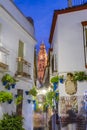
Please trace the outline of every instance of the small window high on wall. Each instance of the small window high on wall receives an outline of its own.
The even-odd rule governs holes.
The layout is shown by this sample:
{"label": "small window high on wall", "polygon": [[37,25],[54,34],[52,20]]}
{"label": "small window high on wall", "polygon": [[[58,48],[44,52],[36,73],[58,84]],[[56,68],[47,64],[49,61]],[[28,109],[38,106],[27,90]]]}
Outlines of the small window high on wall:
{"label": "small window high on wall", "polygon": [[84,46],[84,52],[85,64],[86,69],[87,67],[87,21],[83,21],[85,22],[82,22],[83,30],[83,39],[84,41],[83,40]]}

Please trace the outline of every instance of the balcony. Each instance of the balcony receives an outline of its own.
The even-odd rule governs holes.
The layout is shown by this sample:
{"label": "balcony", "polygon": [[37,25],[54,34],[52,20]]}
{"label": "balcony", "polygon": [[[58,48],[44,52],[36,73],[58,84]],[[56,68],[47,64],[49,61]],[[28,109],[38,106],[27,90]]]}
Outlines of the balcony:
{"label": "balcony", "polygon": [[18,57],[17,60],[17,70],[15,75],[17,78],[24,79],[31,79],[30,71],[31,65],[30,63],[21,57]]}
{"label": "balcony", "polygon": [[9,68],[8,63],[8,59],[9,51],[2,46],[0,46],[0,72],[4,72],[8,71]]}

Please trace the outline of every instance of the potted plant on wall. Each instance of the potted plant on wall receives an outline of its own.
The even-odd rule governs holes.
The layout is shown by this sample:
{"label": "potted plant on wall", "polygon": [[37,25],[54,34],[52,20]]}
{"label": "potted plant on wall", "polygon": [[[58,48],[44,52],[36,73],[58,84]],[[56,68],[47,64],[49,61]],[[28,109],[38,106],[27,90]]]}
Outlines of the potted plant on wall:
{"label": "potted plant on wall", "polygon": [[73,74],[75,82],[76,81],[87,81],[87,74],[85,72],[81,71],[82,72],[76,72]]}
{"label": "potted plant on wall", "polygon": [[15,100],[16,105],[21,104],[21,103],[23,99],[24,98],[20,95],[18,95]]}
{"label": "potted plant on wall", "polygon": [[46,102],[51,108],[53,105],[53,101],[55,97],[55,92],[53,91],[49,91],[48,93],[47,91],[46,98]]}
{"label": "potted plant on wall", "polygon": [[29,95],[36,96],[37,95],[37,91],[35,85],[31,90],[30,88]]}
{"label": "potted plant on wall", "polygon": [[64,75],[60,75],[59,78],[60,83],[63,83],[64,81]]}
{"label": "potted plant on wall", "polygon": [[13,78],[15,77],[13,77],[9,74],[5,74],[2,78],[1,80],[3,85],[4,85],[6,89],[10,89],[11,87],[14,88],[16,84],[16,80]]}
{"label": "potted plant on wall", "polygon": [[13,100],[13,97],[12,93],[3,91],[0,91],[0,102],[5,102]]}
{"label": "potted plant on wall", "polygon": [[58,86],[59,78],[58,76],[55,76],[51,78],[51,83],[53,83],[54,88],[54,92],[56,90]]}

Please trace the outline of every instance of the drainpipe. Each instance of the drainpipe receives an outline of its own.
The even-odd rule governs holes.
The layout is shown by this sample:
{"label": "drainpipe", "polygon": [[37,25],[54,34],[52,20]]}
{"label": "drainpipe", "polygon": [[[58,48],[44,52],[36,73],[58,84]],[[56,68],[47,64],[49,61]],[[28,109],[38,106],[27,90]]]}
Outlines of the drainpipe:
{"label": "drainpipe", "polygon": [[68,7],[72,7],[72,0],[68,0],[67,3],[68,1]]}

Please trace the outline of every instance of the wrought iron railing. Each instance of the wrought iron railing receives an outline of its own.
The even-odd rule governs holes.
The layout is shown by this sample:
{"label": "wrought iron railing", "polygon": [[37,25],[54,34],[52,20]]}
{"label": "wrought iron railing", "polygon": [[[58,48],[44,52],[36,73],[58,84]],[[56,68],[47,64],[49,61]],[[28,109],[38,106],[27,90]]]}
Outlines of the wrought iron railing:
{"label": "wrought iron railing", "polygon": [[87,0],[72,0],[72,5],[74,6],[78,5],[87,4]]}

